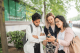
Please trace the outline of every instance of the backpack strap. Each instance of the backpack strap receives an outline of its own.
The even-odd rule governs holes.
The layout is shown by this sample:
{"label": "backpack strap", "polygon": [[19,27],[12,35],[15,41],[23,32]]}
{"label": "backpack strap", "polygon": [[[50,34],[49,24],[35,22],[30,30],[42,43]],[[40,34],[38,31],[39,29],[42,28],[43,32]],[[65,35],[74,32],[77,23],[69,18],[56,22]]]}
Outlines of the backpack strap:
{"label": "backpack strap", "polygon": [[31,33],[33,32],[33,28],[31,24],[30,23]]}
{"label": "backpack strap", "polygon": [[[25,43],[29,40],[27,39],[26,41],[26,32],[22,40],[23,41],[23,45],[25,45]],[[33,28],[31,24],[29,24],[31,29],[31,34],[33,32]],[[40,25],[40,29],[42,32],[42,27]]]}
{"label": "backpack strap", "polygon": [[[27,39],[26,41],[26,32],[22,40],[23,41],[23,45],[25,45],[25,43],[29,40]],[[33,32],[33,28],[31,24],[30,23],[31,33]]]}
{"label": "backpack strap", "polygon": [[[31,33],[33,32],[33,28],[31,24],[30,23]],[[40,25],[40,29],[42,32],[42,27]]]}
{"label": "backpack strap", "polygon": [[40,25],[40,29],[42,32],[42,27]]}

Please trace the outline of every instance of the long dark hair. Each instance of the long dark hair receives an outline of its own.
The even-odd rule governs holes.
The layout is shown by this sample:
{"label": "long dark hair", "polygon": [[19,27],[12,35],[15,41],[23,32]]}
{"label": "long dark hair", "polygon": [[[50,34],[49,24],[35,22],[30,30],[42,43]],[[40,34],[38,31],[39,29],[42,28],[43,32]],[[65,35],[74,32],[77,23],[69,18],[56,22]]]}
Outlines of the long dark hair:
{"label": "long dark hair", "polygon": [[[60,15],[58,15],[54,18],[56,19],[57,18],[63,22],[63,28],[65,28],[69,27],[69,26],[66,21],[64,17]],[[56,29],[59,30],[58,33],[60,30],[60,28]],[[56,25],[56,27],[57,27],[57,26]]]}

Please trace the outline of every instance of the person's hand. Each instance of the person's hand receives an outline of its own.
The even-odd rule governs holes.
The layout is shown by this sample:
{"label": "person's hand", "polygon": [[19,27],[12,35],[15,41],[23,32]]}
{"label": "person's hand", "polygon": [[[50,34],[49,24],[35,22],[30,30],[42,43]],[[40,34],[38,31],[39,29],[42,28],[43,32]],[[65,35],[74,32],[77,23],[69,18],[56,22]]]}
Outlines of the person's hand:
{"label": "person's hand", "polygon": [[42,41],[44,42],[48,42],[47,37],[46,40]]}
{"label": "person's hand", "polygon": [[49,40],[45,40],[42,42],[44,46],[46,46],[48,41]]}
{"label": "person's hand", "polygon": [[50,38],[51,34],[49,34],[48,33],[47,38]]}
{"label": "person's hand", "polygon": [[49,36],[51,36],[51,34],[46,35]]}
{"label": "person's hand", "polygon": [[38,39],[38,36],[37,35],[33,35],[34,38]]}
{"label": "person's hand", "polygon": [[45,33],[41,33],[40,36],[45,36]]}
{"label": "person's hand", "polygon": [[54,36],[50,36],[50,38],[47,38],[48,42],[54,42],[56,38]]}
{"label": "person's hand", "polygon": [[48,42],[48,40],[44,40],[43,42]]}

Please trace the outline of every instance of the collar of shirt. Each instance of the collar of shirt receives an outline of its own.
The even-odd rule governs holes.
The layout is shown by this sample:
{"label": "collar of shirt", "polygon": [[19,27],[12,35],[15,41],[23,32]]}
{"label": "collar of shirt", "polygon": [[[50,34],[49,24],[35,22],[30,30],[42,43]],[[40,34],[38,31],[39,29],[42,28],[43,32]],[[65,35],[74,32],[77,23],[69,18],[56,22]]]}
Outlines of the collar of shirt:
{"label": "collar of shirt", "polygon": [[[33,22],[32,25],[32,26],[37,28],[34,24]],[[40,27],[40,26],[41,25],[37,26]]]}
{"label": "collar of shirt", "polygon": [[40,32],[41,34],[40,30],[40,26],[36,27],[32,22],[33,32],[32,34],[35,35],[40,36]]}

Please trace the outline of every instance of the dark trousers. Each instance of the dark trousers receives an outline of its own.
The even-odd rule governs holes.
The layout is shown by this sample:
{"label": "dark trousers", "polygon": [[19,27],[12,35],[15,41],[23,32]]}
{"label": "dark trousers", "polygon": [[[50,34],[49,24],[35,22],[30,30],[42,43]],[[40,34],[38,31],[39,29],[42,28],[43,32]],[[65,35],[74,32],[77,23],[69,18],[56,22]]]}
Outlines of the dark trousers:
{"label": "dark trousers", "polygon": [[40,43],[35,43],[34,48],[34,53],[40,53]]}
{"label": "dark trousers", "polygon": [[59,51],[58,49],[58,53],[66,53],[62,50]]}

